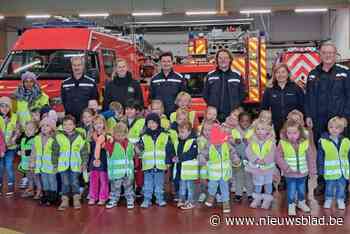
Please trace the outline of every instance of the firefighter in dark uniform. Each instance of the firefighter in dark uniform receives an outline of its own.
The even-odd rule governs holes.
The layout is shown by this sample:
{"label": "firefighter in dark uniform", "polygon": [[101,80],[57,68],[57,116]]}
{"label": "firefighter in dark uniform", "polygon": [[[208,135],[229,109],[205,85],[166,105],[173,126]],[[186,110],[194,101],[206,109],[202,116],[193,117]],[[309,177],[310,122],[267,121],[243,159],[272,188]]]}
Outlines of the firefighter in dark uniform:
{"label": "firefighter in dark uniform", "polygon": [[[348,67],[342,65],[336,64],[336,58],[337,50],[334,44],[327,42],[320,47],[321,63],[309,73],[307,81],[305,99],[305,106],[306,122],[309,127],[313,127],[315,142],[317,143],[322,133],[327,132],[327,124],[330,118],[337,116],[345,117],[349,122],[350,118],[350,71]],[[322,194],[324,189],[324,181],[321,174],[323,170],[321,168],[323,164],[320,160],[317,160],[318,172],[319,177],[318,180],[318,186],[315,192],[316,195]]]}
{"label": "firefighter in dark uniform", "polygon": [[85,58],[82,56],[75,56],[71,58],[72,69],[73,75],[62,82],[61,87],[61,97],[65,112],[66,116],[68,114],[75,116],[77,122],[81,122],[80,121],[81,112],[88,106],[88,101],[92,99],[98,100],[98,92],[96,84],[94,80],[86,75],[84,75],[85,62]]}
{"label": "firefighter in dark uniform", "polygon": [[229,115],[232,110],[240,106],[246,95],[245,89],[244,82],[239,72],[232,69],[231,68],[233,57],[229,51],[225,49],[220,49],[216,55],[216,59],[217,69],[213,71],[208,73],[208,74],[203,93],[203,96],[208,106],[213,106],[217,108],[218,112],[218,118],[220,122],[225,121],[225,118]]}
{"label": "firefighter in dark uniform", "polygon": [[277,139],[279,139],[279,134],[282,127],[287,117],[288,113],[295,109],[303,112],[304,100],[304,93],[302,89],[294,82],[290,80],[290,72],[288,67],[285,63],[281,63],[274,66],[273,71],[272,80],[268,83],[267,87],[264,92],[263,98],[261,104],[261,110],[271,110],[272,114],[272,120],[275,130]]}
{"label": "firefighter in dark uniform", "polygon": [[186,90],[186,82],[182,75],[178,73],[173,71],[173,56],[171,52],[166,52],[160,55],[160,59],[161,71],[152,78],[150,86],[150,99],[159,99],[164,103],[165,114],[169,117],[172,112],[176,111],[175,99],[178,93]]}

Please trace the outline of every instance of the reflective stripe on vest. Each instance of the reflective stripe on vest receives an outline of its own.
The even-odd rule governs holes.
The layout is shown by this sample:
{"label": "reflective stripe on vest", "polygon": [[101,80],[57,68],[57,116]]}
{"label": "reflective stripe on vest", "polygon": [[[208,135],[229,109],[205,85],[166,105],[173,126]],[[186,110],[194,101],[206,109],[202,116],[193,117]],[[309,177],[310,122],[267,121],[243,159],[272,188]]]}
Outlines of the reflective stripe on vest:
{"label": "reflective stripe on vest", "polygon": [[113,180],[122,178],[125,176],[132,179],[134,178],[134,164],[133,160],[134,154],[134,149],[133,144],[129,143],[127,146],[126,151],[124,149],[119,143],[115,143],[114,146],[112,154],[108,159],[107,161],[108,165],[108,175],[110,180]]}
{"label": "reflective stripe on vest", "polygon": [[160,169],[161,170],[165,170],[166,168],[165,160],[166,156],[166,147],[168,140],[169,136],[165,133],[161,133],[156,140],[156,142],[154,142],[150,136],[146,135],[145,134],[142,138],[144,145],[144,151],[142,155],[142,170],[148,170],[154,168]]}
{"label": "reflective stripe on vest", "polygon": [[58,171],[60,172],[68,170],[69,168],[73,171],[76,172],[80,172],[81,170],[82,161],[81,158],[80,153],[83,148],[85,144],[85,141],[79,133],[78,135],[71,144],[69,139],[68,139],[64,134],[61,133],[57,134],[56,139],[60,147],[60,153],[58,161]]}
{"label": "reflective stripe on vest", "polygon": [[299,144],[298,153],[296,153],[294,148],[292,144],[291,145],[288,141],[282,140],[280,141],[283,153],[284,160],[286,161],[288,165],[293,171],[297,171],[304,174],[308,172],[308,167],[307,160],[306,155],[307,157],[307,151],[309,147],[309,141],[305,140]]}
{"label": "reflective stripe on vest", "polygon": [[221,145],[221,150],[220,154],[217,150],[214,145],[211,145],[209,149],[209,153],[208,170],[209,180],[214,180],[216,181],[222,179],[225,181],[229,180],[232,176],[232,169],[230,157],[229,147],[227,143],[225,143]]}
{"label": "reflective stripe on vest", "polygon": [[128,139],[131,143],[136,144],[138,141],[139,143],[140,136],[145,125],[145,119],[141,118],[143,119],[138,119],[129,130]]}
{"label": "reflective stripe on vest", "polygon": [[343,138],[340,145],[339,151],[334,143],[327,139],[322,138],[320,139],[321,145],[325,155],[324,170],[324,178],[327,180],[335,180],[341,178],[343,175],[345,179],[349,179],[349,159],[348,157],[350,149],[350,140],[347,138]]}
{"label": "reflective stripe on vest", "polygon": [[[4,118],[1,115],[0,118],[0,128],[3,132],[5,139],[6,144],[8,144],[10,141],[14,131],[15,131],[17,122],[17,115],[13,113],[11,113],[11,117],[10,120],[9,120],[6,125]],[[12,149],[16,148],[15,144],[10,146],[8,146],[8,149]]]}
{"label": "reflective stripe on vest", "polygon": [[[198,164],[198,160],[196,159],[192,159],[194,160],[190,160],[181,162],[181,169],[180,176],[181,180],[194,180],[198,179],[198,169],[199,171]],[[183,153],[184,153],[188,152],[191,148],[192,144],[193,144],[195,139],[187,139],[183,148]],[[177,167],[177,162],[174,166],[173,170],[174,174],[173,172],[174,177],[176,175]],[[178,147],[178,141],[176,141],[176,142],[174,145],[176,152],[177,156],[178,155],[178,151],[177,153]]]}
{"label": "reflective stripe on vest", "polygon": [[[19,171],[20,170],[24,170],[25,171],[29,170],[29,163],[30,155],[26,155],[25,152],[29,150],[32,150],[33,145],[34,141],[34,137],[28,140],[25,136],[24,138],[22,138],[20,145],[21,156],[21,160],[18,166]],[[24,152],[24,154],[21,153]]]}
{"label": "reflective stripe on vest", "polygon": [[[189,120],[192,126],[193,127],[196,114],[194,111],[190,111],[189,114]],[[177,116],[176,112],[172,112],[174,113],[171,113],[170,118],[170,122],[172,123],[176,122],[176,118]]]}
{"label": "reflective stripe on vest", "polygon": [[[264,159],[270,152],[271,151],[273,142],[271,140],[269,140],[265,142],[261,148],[258,143],[254,141],[251,144],[251,149],[254,154],[255,155],[260,159]],[[271,169],[275,167],[275,163],[269,163],[271,164],[255,165],[259,168],[263,170]]]}
{"label": "reflective stripe on vest", "polygon": [[34,139],[34,145],[36,156],[36,158],[35,173],[39,174],[40,173],[44,173],[51,174],[55,173],[54,168],[52,162],[52,147],[53,139],[51,138],[48,139],[46,144],[44,146],[43,144],[41,135],[37,135]]}

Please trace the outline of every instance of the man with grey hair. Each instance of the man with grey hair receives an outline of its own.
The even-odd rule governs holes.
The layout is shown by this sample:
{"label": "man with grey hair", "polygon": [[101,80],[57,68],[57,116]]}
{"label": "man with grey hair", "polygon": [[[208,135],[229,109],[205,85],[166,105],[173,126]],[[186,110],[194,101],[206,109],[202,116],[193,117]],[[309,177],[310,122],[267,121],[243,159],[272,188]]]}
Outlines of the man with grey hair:
{"label": "man with grey hair", "polygon": [[98,100],[98,92],[95,80],[84,74],[85,64],[85,60],[84,56],[71,56],[72,74],[73,75],[63,81],[61,87],[61,96],[66,115],[69,114],[73,115],[76,119],[77,122],[79,122],[81,113],[88,105],[88,101],[92,99]]}
{"label": "man with grey hair", "polygon": [[[332,42],[326,42],[321,45],[320,49],[321,63],[309,73],[307,81],[305,99],[305,108],[306,122],[308,127],[313,128],[315,142],[317,143],[320,138],[327,131],[328,121],[333,117],[338,116],[345,117],[349,122],[350,116],[350,71],[348,67],[342,65],[336,64],[337,48]],[[322,152],[319,150],[317,161],[318,176],[320,176],[318,180],[318,187],[315,194],[323,194],[324,185],[324,181],[322,177],[324,170],[324,158]]]}

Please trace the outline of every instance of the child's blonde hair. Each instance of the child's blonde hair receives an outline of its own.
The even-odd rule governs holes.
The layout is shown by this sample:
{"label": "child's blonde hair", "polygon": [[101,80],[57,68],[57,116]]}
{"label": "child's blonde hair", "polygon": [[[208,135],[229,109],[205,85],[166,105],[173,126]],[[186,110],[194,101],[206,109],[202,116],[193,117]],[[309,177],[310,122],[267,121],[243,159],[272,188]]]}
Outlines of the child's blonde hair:
{"label": "child's blonde hair", "polygon": [[255,135],[258,128],[263,128],[267,131],[270,132],[270,136],[273,137],[274,137],[274,130],[272,126],[273,125],[268,124],[264,121],[257,119],[255,122],[254,131]]}
{"label": "child's blonde hair", "polygon": [[346,119],[342,117],[336,116],[332,118],[331,118],[328,123],[328,127],[330,127],[331,124],[333,124],[338,127],[342,128],[343,130],[347,127],[347,123],[348,124]]}
{"label": "child's blonde hair", "polygon": [[118,122],[114,128],[113,129],[113,136],[118,135],[120,135],[124,137],[127,137],[128,133],[128,129],[127,125],[123,122]]}
{"label": "child's blonde hair", "polygon": [[164,113],[164,106],[163,102],[159,99],[153,99],[151,102],[151,109],[152,111],[152,106],[155,105],[160,105],[161,112]]}
{"label": "child's blonde hair", "polygon": [[293,119],[293,116],[297,116],[300,120],[300,124],[303,126],[305,125],[304,121],[304,117],[303,113],[296,109],[292,110],[292,111],[288,113],[287,118],[287,120],[292,119]]}
{"label": "child's blonde hair", "polygon": [[300,123],[292,119],[287,119],[287,120],[284,124],[282,128],[280,133],[281,137],[282,138],[287,139],[287,132],[288,128],[293,127],[297,128],[300,134],[299,140],[300,142],[304,140],[308,139],[304,130],[303,125]]}
{"label": "child's blonde hair", "polygon": [[109,110],[113,111],[114,112],[122,113],[124,112],[124,108],[123,108],[122,104],[116,101],[112,101],[109,105]]}
{"label": "child's blonde hair", "polygon": [[179,101],[182,97],[184,97],[188,99],[190,104],[191,104],[191,101],[192,99],[190,94],[184,91],[182,91],[179,93],[178,94],[175,100],[175,104],[178,105]]}
{"label": "child's blonde hair", "polygon": [[97,115],[94,119],[93,122],[92,127],[95,132],[95,124],[98,122],[102,122],[104,126],[104,130],[108,129],[107,128],[106,122],[105,118],[101,115]]}

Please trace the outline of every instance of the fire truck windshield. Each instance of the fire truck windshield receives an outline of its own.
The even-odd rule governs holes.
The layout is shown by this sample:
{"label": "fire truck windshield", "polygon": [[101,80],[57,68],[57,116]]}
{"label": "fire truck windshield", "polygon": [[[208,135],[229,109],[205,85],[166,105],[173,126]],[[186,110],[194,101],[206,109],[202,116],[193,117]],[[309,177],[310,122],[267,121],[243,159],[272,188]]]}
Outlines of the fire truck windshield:
{"label": "fire truck windshield", "polygon": [[[71,73],[71,65],[70,58],[73,56],[85,56],[84,51],[62,50],[33,50],[29,51],[13,51],[4,62],[1,68],[0,73],[0,79],[8,79],[13,80],[20,79],[21,74],[27,71],[33,72],[41,79],[64,79],[68,77]],[[98,64],[96,56],[92,53],[88,53],[86,57],[86,70],[97,70]]]}
{"label": "fire truck windshield", "polygon": [[188,73],[181,73],[183,76],[187,81],[187,90],[189,94],[193,97],[202,97],[202,94],[204,86],[205,79],[207,75],[207,73],[199,72],[192,72]]}

